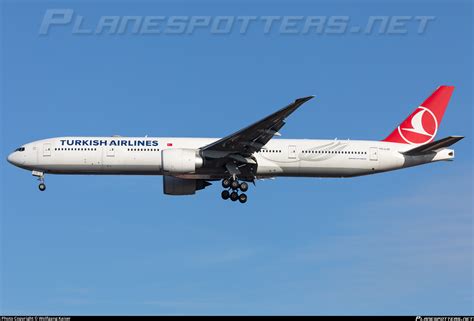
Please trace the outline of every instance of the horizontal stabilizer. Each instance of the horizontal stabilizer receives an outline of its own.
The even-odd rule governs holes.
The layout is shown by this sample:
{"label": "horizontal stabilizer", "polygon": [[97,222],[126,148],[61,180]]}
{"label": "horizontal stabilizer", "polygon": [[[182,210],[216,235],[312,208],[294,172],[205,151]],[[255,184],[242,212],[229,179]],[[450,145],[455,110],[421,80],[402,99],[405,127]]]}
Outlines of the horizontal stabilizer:
{"label": "horizontal stabilizer", "polygon": [[401,154],[408,155],[417,155],[436,151],[440,149],[448,147],[456,143],[465,137],[461,136],[448,136],[448,137],[432,142],[425,144],[404,152]]}

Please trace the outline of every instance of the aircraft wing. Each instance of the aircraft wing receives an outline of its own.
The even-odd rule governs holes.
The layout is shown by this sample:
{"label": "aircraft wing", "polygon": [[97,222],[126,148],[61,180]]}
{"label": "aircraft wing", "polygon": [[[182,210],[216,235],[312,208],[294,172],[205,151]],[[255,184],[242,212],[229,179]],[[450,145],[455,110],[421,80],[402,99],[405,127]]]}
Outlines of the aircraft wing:
{"label": "aircraft wing", "polygon": [[404,155],[417,155],[431,152],[444,148],[448,147],[456,143],[465,137],[461,136],[449,136],[442,139],[435,141],[419,146],[407,151],[403,152]]}
{"label": "aircraft wing", "polygon": [[315,96],[307,96],[309,97],[298,98],[294,102],[272,114],[249,126],[219,140],[201,148],[202,155],[207,158],[219,158],[226,157],[231,154],[236,154],[245,157],[249,157],[255,152],[260,150],[285,124],[285,119],[295,111],[300,106],[314,97]]}

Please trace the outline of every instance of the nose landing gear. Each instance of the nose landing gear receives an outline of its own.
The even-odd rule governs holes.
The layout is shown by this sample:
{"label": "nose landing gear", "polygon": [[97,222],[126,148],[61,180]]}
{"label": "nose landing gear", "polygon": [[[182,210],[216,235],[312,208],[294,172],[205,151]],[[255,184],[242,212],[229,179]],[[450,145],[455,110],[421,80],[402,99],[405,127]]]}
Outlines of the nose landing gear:
{"label": "nose landing gear", "polygon": [[239,194],[238,191],[240,188],[240,191],[244,192],[248,190],[248,184],[245,182],[240,182],[235,178],[226,178],[222,180],[222,185],[225,189],[221,194],[222,199],[226,200],[229,199],[234,202],[238,201],[241,203],[245,203],[247,200],[247,196],[245,193]]}
{"label": "nose landing gear", "polygon": [[40,183],[38,186],[39,190],[41,191],[45,191],[46,190],[46,186],[44,182],[44,173],[42,172],[37,171],[33,171],[32,174],[34,176],[39,178],[37,179],[41,182]]}

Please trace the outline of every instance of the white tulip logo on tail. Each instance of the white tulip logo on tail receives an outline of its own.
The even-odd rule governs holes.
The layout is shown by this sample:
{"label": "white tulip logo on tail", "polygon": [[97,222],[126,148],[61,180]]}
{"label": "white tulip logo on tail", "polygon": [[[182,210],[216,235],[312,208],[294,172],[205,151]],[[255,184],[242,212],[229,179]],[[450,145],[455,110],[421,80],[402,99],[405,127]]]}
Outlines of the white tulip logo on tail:
{"label": "white tulip logo on tail", "polygon": [[418,145],[427,143],[433,140],[437,132],[438,128],[438,122],[433,112],[427,108],[419,106],[415,112],[398,127],[398,131],[401,137],[406,143]]}
{"label": "white tulip logo on tail", "polygon": [[420,105],[394,130],[382,141],[405,144],[418,145],[429,143],[434,140],[437,133],[438,127],[441,122],[445,111],[453,92],[454,88],[453,86],[440,86]]}

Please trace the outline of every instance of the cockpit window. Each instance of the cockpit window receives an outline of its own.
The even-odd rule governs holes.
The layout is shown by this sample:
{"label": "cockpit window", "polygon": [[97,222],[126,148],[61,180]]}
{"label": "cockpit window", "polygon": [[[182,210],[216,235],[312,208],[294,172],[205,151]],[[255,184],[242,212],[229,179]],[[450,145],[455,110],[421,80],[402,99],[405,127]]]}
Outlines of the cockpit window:
{"label": "cockpit window", "polygon": [[20,147],[15,150],[16,151],[21,152],[25,151],[25,147]]}

